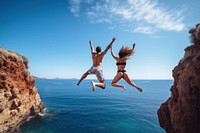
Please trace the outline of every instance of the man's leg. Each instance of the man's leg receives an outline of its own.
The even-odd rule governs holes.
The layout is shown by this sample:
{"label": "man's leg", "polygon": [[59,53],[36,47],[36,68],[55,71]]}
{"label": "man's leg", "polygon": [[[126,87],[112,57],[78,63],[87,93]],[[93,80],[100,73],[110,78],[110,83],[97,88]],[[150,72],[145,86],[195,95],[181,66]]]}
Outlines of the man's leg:
{"label": "man's leg", "polygon": [[95,82],[93,81],[91,82],[93,91],[95,91],[96,87],[97,86],[103,89],[107,88],[106,87],[105,80],[103,76],[103,73],[101,69],[99,69],[95,72],[95,76],[96,75],[99,82]]}
{"label": "man's leg", "polygon": [[99,88],[105,89],[106,87],[105,81],[99,82],[97,82],[91,81],[92,86],[92,90],[95,91],[96,90],[96,86],[101,87]]}
{"label": "man's leg", "polygon": [[103,82],[97,82],[95,83],[94,81],[94,85],[99,87],[103,89],[107,88],[106,87],[105,81]]}
{"label": "man's leg", "polygon": [[78,87],[79,85],[83,79],[84,79],[90,74],[87,72],[83,74],[81,78],[77,83]]}

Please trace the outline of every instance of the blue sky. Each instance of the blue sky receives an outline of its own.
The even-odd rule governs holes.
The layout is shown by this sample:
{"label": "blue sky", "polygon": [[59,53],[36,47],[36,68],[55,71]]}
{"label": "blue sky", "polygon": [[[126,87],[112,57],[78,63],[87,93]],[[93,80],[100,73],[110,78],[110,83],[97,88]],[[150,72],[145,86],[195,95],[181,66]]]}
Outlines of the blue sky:
{"label": "blue sky", "polygon": [[[199,8],[200,2],[199,0],[122,0],[102,0],[98,1],[92,0],[30,0],[0,0],[0,46],[8,50],[13,50],[26,56],[29,60],[29,69],[32,75],[40,77],[55,78],[55,77],[64,78],[80,78],[82,74],[90,68],[92,63],[88,40],[92,39],[95,48],[99,44],[104,50],[114,36],[117,38],[113,46],[114,53],[117,54],[122,45],[131,46],[131,44],[136,43],[135,54],[128,60],[126,69],[132,79],[172,79],[172,71],[179,61],[184,55],[184,48],[190,44],[188,30],[200,22]],[[116,73],[116,69],[115,62],[108,51],[103,60],[103,71],[106,79],[112,79]],[[87,78],[95,78],[95,76],[90,76]]]}

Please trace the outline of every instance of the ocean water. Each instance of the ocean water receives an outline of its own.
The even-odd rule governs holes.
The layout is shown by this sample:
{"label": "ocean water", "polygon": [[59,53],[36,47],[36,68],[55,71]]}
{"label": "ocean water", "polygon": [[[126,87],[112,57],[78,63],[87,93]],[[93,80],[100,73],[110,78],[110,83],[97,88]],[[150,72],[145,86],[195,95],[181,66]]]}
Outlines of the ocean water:
{"label": "ocean water", "polygon": [[80,86],[76,86],[77,80],[36,80],[35,84],[38,89],[41,98],[46,109],[44,116],[38,117],[34,119],[30,119],[27,123],[21,126],[20,131],[22,133],[166,133],[159,125],[157,114],[157,110],[162,103],[167,100],[170,95],[170,88],[173,83],[173,80],[132,80],[143,89],[143,92],[141,93],[136,89],[130,86],[126,83],[124,81],[120,81],[120,83],[125,84],[127,90],[125,91],[122,89],[110,86],[111,80],[106,80],[107,88],[104,90],[100,88],[96,87],[96,92],[92,92],[91,84],[91,80],[83,80]]}

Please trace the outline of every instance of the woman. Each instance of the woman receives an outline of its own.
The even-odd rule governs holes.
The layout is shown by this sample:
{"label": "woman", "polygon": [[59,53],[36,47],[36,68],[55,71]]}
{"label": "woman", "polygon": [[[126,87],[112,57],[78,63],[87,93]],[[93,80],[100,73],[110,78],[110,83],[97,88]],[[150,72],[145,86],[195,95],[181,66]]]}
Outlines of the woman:
{"label": "woman", "polygon": [[117,84],[118,81],[122,78],[130,85],[136,88],[141,92],[142,92],[142,89],[136,86],[130,79],[125,69],[126,63],[126,62],[129,58],[134,52],[135,45],[134,43],[132,48],[122,46],[121,50],[120,48],[119,54],[118,52],[119,57],[117,57],[113,54],[112,47],[110,49],[112,57],[116,60],[117,69],[117,71],[118,69],[117,74],[112,81],[112,86],[117,87],[123,88],[125,91],[126,89],[124,85]]}

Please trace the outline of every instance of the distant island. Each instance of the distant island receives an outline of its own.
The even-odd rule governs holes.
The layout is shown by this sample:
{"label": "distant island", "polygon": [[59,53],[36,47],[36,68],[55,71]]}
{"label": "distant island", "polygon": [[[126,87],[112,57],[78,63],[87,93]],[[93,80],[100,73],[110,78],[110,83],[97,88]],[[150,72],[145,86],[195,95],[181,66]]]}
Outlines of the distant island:
{"label": "distant island", "polygon": [[49,78],[43,77],[33,76],[32,74],[32,76],[35,80],[39,79],[43,79],[56,80],[77,80],[77,78],[58,78],[60,77],[53,78]]}

